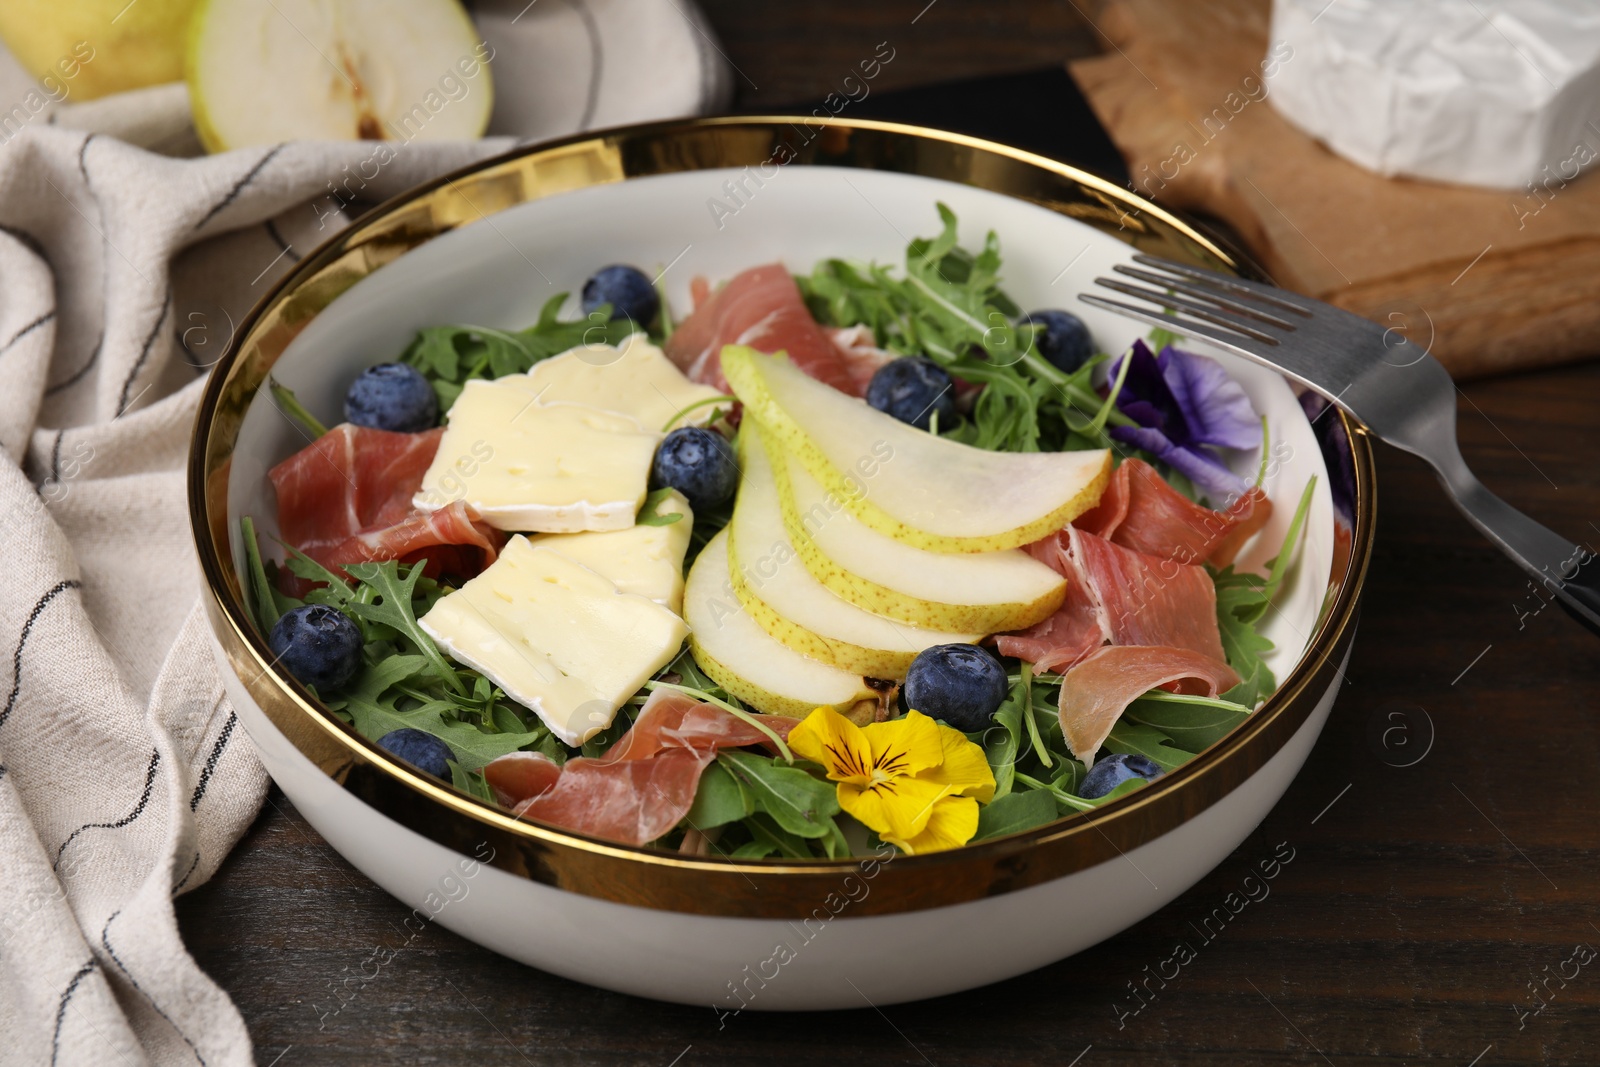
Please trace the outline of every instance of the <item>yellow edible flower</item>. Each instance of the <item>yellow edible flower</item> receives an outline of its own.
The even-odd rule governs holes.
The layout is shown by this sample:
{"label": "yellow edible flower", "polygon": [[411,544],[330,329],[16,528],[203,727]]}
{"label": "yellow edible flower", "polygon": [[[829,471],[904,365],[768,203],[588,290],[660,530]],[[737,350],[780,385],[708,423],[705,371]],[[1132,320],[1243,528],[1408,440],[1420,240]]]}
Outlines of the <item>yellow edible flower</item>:
{"label": "yellow edible flower", "polygon": [[818,707],[790,731],[787,741],[793,753],[823,765],[829,778],[836,782],[839,806],[906,854],[925,853],[957,847],[969,841],[977,830],[979,803],[992,799],[996,784],[983,750],[958,731],[913,710],[904,718],[859,727],[830,708]]}

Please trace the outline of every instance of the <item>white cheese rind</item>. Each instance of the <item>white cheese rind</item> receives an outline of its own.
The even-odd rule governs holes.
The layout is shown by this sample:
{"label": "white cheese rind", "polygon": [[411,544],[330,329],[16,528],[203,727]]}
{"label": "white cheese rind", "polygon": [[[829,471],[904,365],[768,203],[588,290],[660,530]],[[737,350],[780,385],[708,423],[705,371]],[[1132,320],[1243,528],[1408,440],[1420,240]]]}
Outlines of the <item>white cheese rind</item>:
{"label": "white cheese rind", "polygon": [[[530,388],[546,403],[563,402],[579,403],[629,415],[647,429],[660,430],[679,412],[695,404],[725,396],[717,389],[690,381],[643,333],[633,333],[616,346],[585,345],[537,363],[526,376]],[[704,425],[718,409],[717,405],[707,404],[685,414],[675,425]]]}
{"label": "white cheese rind", "polygon": [[458,590],[443,597],[418,622],[446,654],[488,676],[512,698],[533,710],[561,741],[576,746],[610,725],[622,704],[677,655],[688,632],[685,622],[669,609],[644,597],[620,591],[610,580],[553,549],[538,547],[519,535],[509,541],[496,562]]}
{"label": "white cheese rind", "polygon": [[451,409],[447,428],[413,503],[421,510],[436,510],[463,499],[489,524],[503,530],[558,533],[622,529],[632,525],[646,493],[650,466],[661,434],[645,429],[628,415],[579,404],[542,402],[523,374],[492,381],[469,380]]}
{"label": "white cheese rind", "polygon": [[636,525],[623,530],[541,535],[531,539],[532,545],[553,549],[608,578],[623,592],[644,596],[681,614],[684,583],[683,563],[688,549],[693,522],[693,511],[681,494],[671,490],[654,510],[656,516],[679,514],[681,518],[665,525]]}
{"label": "white cheese rind", "polygon": [[1400,4],[1384,0],[1274,0],[1270,47],[1261,65],[1270,99],[1279,113],[1341,155],[1375,172],[1510,189],[1534,182],[1562,187],[1600,156],[1600,138],[1592,124],[1600,122],[1600,11],[1591,0],[1425,0]]}

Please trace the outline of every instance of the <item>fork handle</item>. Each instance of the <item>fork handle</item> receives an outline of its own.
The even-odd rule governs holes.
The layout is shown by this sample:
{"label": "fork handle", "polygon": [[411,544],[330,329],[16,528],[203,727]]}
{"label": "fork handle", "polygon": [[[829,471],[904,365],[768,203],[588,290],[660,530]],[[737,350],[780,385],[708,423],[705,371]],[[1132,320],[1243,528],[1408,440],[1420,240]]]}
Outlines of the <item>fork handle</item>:
{"label": "fork handle", "polygon": [[1527,573],[1549,590],[1571,616],[1600,636],[1600,568],[1594,553],[1561,537],[1497,497],[1478,481],[1457,454],[1454,463],[1436,467],[1444,487],[1468,520]]}

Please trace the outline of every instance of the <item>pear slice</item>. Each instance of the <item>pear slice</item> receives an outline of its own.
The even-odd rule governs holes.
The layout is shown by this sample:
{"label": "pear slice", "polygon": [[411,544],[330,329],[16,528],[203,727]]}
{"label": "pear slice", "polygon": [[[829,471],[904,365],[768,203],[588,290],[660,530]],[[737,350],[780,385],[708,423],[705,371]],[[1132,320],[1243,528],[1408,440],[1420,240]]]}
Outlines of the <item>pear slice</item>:
{"label": "pear slice", "polygon": [[741,606],[729,582],[728,537],[726,528],[715,535],[692,564],[685,587],[685,620],[690,628],[689,644],[692,656],[703,671],[729,693],[763,713],[803,717],[822,705],[862,722],[877,705],[877,696],[860,676],[800,655],[766,633]]}
{"label": "pear slice", "polygon": [[[488,124],[493,98],[488,62],[493,53],[456,0],[408,0],[401,10],[387,0],[206,0],[190,22],[186,70],[196,130],[207,150],[216,151],[302,139],[395,141],[476,139]],[[384,146],[362,165],[374,164],[342,198],[353,197],[395,153]]]}
{"label": "pear slice", "polygon": [[779,456],[769,443],[785,529],[802,563],[816,580],[840,597],[870,612],[937,630],[966,630],[987,634],[1026,628],[1052,615],[1066,597],[1066,581],[1056,571],[1019,549],[980,553],[933,553],[890,538],[855,519],[838,496],[827,493],[793,456]]}
{"label": "pear slice", "polygon": [[726,346],[722,352],[723,373],[748,412],[829,491],[837,494],[863,524],[915,547],[941,552],[974,552],[1016,548],[1047,535],[1097,503],[1108,481],[1111,465],[1109,450],[1044,453],[1010,453],[983,450],[938,437],[908,425],[807,375],[782,356],[768,356],[744,346]]}
{"label": "pear slice", "polygon": [[831,592],[800,562],[785,527],[769,452],[760,433],[741,434],[742,479],[729,532],[730,576],[734,590],[747,613],[770,635],[803,655],[868,677],[903,680],[915,655],[927,647],[952,642],[977,643],[985,634],[940,631],[896,621],[868,612]]}

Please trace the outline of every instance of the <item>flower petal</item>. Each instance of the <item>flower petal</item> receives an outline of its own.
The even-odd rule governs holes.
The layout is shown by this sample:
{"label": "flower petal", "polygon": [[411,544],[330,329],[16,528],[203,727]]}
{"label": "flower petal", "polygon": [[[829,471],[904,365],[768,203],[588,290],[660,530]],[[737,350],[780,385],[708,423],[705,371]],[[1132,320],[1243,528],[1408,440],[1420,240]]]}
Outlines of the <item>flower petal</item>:
{"label": "flower petal", "polygon": [[908,839],[900,839],[880,833],[882,837],[908,854],[918,854],[950,849],[964,845],[974,836],[978,825],[979,807],[977,800],[967,797],[945,797],[936,803],[928,821],[922,832]]}
{"label": "flower petal", "polygon": [[[1117,408],[1143,426],[1160,429],[1175,440],[1187,441],[1184,413],[1163,374],[1161,365],[1142,339],[1137,340],[1123,358],[1129,361],[1128,370],[1117,398]],[[1108,371],[1109,380],[1114,382],[1121,371],[1121,358],[1111,364]]]}
{"label": "flower petal", "polygon": [[993,773],[984,750],[959,731],[947,726],[940,726],[940,737],[943,747],[943,759],[939,766],[922,772],[918,778],[937,781],[946,787],[951,795],[970,796],[985,804],[992,799],[996,785]]}
{"label": "flower petal", "polygon": [[1158,430],[1148,428],[1123,426],[1110,428],[1108,432],[1113,439],[1143,449],[1186,476],[1207,498],[1215,507],[1226,508],[1250,489],[1250,483],[1234,473],[1202,448],[1189,448],[1174,443]]}
{"label": "flower petal", "polygon": [[869,724],[861,730],[871,748],[872,762],[870,766],[886,775],[913,775],[939,764],[944,754],[938,723],[913,709],[904,718]]}
{"label": "flower petal", "polygon": [[866,788],[854,782],[841,782],[837,790],[840,807],[886,839],[911,840],[925,829],[938,802],[947,795],[947,788],[936,781],[906,776],[899,776]]}
{"label": "flower petal", "polygon": [[1188,428],[1187,443],[1205,444],[1238,449],[1259,448],[1262,442],[1262,430],[1258,415],[1243,388],[1219,362],[1206,356],[1185,352],[1169,345],[1162,352],[1158,360],[1162,375],[1183,415]]}
{"label": "flower petal", "polygon": [[863,782],[870,780],[873,757],[872,746],[859,727],[829,707],[818,707],[789,731],[788,745],[795,754],[823,765],[829,777],[837,781],[858,779]]}

